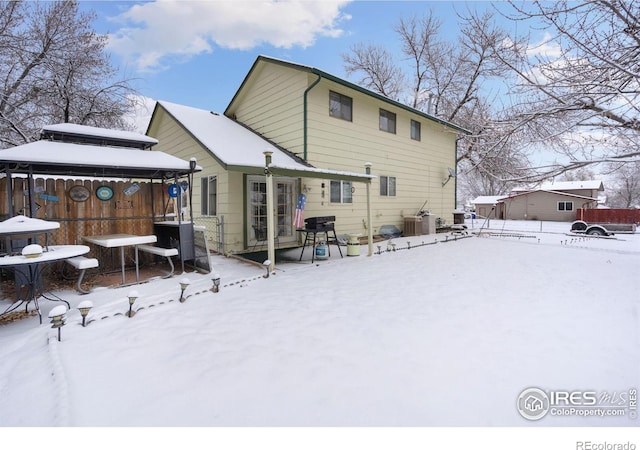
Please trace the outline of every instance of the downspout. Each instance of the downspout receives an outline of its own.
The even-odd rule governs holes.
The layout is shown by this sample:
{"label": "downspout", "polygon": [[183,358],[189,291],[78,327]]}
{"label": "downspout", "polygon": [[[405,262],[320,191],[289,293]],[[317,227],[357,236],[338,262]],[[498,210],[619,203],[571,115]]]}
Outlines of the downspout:
{"label": "downspout", "polygon": [[189,162],[190,170],[187,176],[188,180],[188,196],[190,219],[190,231],[192,234],[192,250],[194,257],[194,266],[197,270],[197,257],[196,253],[195,232],[193,212],[193,200],[192,202],[194,173],[197,163],[196,157],[192,157]]}
{"label": "downspout", "polygon": [[456,175],[454,182],[454,210],[457,210],[457,188],[458,182],[457,184],[458,176],[458,162],[457,158],[458,150],[458,143],[461,138],[457,138],[455,141],[455,158],[454,171]]}
{"label": "downspout", "polygon": [[319,83],[322,78],[322,76],[318,74],[318,78],[304,91],[303,108],[303,158],[306,163],[308,154],[307,150],[307,114],[308,96],[308,92],[312,89]]}

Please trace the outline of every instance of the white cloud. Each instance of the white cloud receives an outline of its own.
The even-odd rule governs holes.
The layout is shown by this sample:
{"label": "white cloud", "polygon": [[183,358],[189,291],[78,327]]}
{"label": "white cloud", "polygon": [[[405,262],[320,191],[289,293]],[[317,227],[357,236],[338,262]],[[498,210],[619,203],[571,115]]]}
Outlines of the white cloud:
{"label": "white cloud", "polygon": [[290,48],[294,46],[307,47],[312,45],[318,37],[338,37],[344,33],[339,24],[344,20],[349,20],[350,16],[340,11],[350,0],[294,1],[265,0],[212,1],[159,0],[152,2],[136,4],[115,19],[123,26],[110,36],[109,48],[113,52],[122,56],[142,71],[160,70],[176,59],[187,59],[195,55],[212,52],[215,46],[232,49],[245,50],[265,44],[280,48]]}
{"label": "white cloud", "polygon": [[561,45],[554,41],[552,37],[549,33],[545,33],[539,42],[530,45],[527,50],[527,54],[531,57],[537,57],[535,56],[551,59],[559,58],[562,54],[562,50]]}

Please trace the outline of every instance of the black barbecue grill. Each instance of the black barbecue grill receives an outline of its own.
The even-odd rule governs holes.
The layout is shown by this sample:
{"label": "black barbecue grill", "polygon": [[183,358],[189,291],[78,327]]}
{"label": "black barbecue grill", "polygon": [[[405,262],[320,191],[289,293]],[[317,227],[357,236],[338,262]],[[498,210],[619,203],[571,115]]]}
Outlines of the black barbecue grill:
{"label": "black barbecue grill", "polygon": [[[301,261],[305,249],[308,244],[311,244],[312,252],[312,263],[314,262],[315,256],[315,248],[318,234],[324,234],[328,245],[330,239],[330,232],[333,236],[333,240],[338,247],[341,257],[343,257],[338,241],[334,226],[335,216],[322,216],[318,217],[312,217],[305,219],[305,227],[296,231],[305,233],[305,239],[299,261]],[[330,257],[330,247],[328,246],[328,253]]]}

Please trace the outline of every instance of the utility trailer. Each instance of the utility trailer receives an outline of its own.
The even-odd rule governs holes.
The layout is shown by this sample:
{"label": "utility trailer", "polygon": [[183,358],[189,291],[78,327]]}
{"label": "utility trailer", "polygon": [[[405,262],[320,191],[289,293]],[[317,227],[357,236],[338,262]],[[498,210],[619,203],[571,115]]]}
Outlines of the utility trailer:
{"label": "utility trailer", "polygon": [[573,233],[584,234],[592,236],[611,236],[617,233],[635,233],[636,229],[636,224],[617,224],[613,223],[609,224],[589,224],[578,219],[571,224],[571,232]]}

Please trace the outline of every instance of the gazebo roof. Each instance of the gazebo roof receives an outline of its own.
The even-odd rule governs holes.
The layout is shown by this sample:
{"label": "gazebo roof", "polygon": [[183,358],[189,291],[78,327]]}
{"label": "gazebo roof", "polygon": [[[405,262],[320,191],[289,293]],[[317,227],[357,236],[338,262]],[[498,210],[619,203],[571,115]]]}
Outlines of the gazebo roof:
{"label": "gazebo roof", "polygon": [[201,171],[201,167],[196,165],[192,170],[190,161],[186,161],[163,152],[131,148],[41,140],[0,151],[0,164],[5,172],[26,173],[30,170],[35,174],[98,177],[162,179],[185,175],[193,171]]}
{"label": "gazebo roof", "polygon": [[40,138],[46,140],[87,144],[133,148],[148,149],[159,142],[156,139],[139,133],[127,131],[108,129],[76,124],[64,123],[49,125],[42,127]]}

